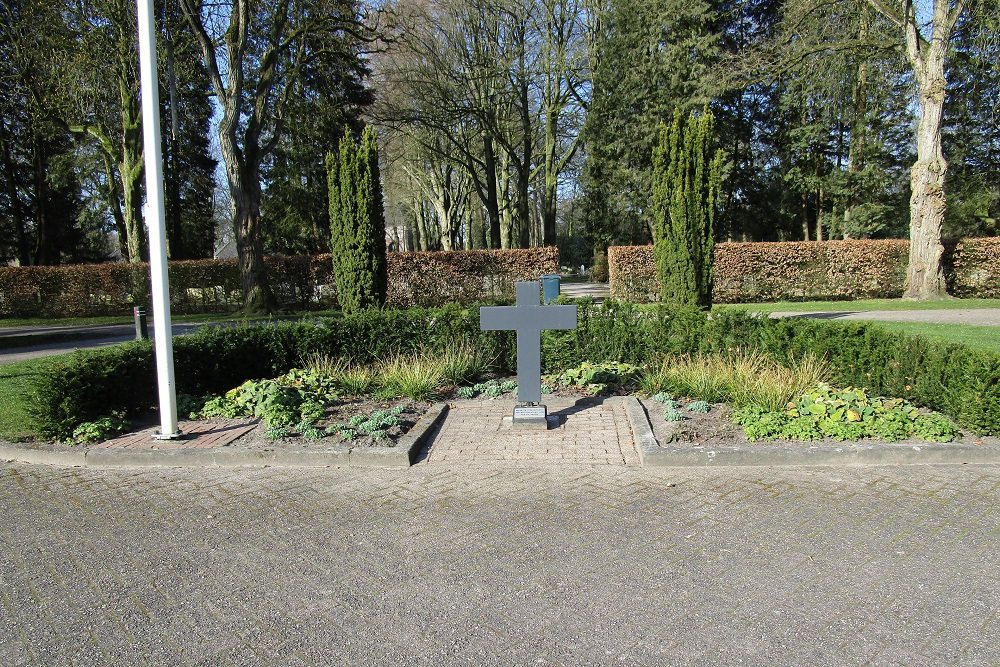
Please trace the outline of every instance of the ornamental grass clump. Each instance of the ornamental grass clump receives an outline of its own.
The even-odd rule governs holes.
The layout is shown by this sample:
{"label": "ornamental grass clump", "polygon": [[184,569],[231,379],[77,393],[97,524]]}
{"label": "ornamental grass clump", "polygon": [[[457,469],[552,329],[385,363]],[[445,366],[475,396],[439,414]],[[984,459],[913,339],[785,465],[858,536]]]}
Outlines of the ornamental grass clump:
{"label": "ornamental grass clump", "polygon": [[492,368],[495,358],[490,356],[481,349],[466,341],[457,344],[449,345],[438,356],[443,366],[444,374],[450,383],[456,386],[472,383],[476,381]]}
{"label": "ornamental grass clump", "polygon": [[383,361],[379,367],[379,378],[383,393],[388,396],[405,396],[418,401],[425,401],[437,397],[448,382],[444,361],[440,358],[424,352],[418,353],[398,354]]}
{"label": "ornamental grass clump", "polygon": [[814,355],[808,354],[788,367],[781,365],[765,354],[758,352],[738,352],[726,357],[730,362],[728,382],[728,400],[736,408],[756,406],[770,410],[780,410],[795,397],[829,379],[830,373],[827,363]]}
{"label": "ornamental grass clump", "polygon": [[378,389],[379,374],[376,368],[367,365],[351,362],[343,358],[320,353],[315,353],[306,356],[303,360],[304,367],[306,371],[316,376],[329,379],[345,396],[367,396]]}
{"label": "ornamental grass clump", "polygon": [[829,369],[824,361],[813,355],[807,355],[787,368],[760,351],[736,351],[723,355],[707,355],[701,354],[668,359],[658,368],[646,372],[641,383],[642,390],[654,395],[668,392],[701,400],[710,403],[729,402],[736,408],[755,406],[768,410],[780,410],[795,396],[829,378]]}

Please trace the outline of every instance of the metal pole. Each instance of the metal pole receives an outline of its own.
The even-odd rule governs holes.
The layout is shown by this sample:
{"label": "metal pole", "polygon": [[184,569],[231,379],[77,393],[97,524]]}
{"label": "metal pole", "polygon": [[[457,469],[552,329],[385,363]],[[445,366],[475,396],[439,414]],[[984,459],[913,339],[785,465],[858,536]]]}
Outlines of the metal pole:
{"label": "metal pole", "polygon": [[145,173],[147,194],[146,219],[149,231],[150,267],[152,287],[156,362],[161,430],[155,437],[159,439],[170,439],[179,437],[175,391],[171,317],[169,307],[169,288],[167,268],[163,181],[159,110],[158,81],[156,66],[155,29],[152,0],[137,0],[138,31],[140,59],[141,94]]}

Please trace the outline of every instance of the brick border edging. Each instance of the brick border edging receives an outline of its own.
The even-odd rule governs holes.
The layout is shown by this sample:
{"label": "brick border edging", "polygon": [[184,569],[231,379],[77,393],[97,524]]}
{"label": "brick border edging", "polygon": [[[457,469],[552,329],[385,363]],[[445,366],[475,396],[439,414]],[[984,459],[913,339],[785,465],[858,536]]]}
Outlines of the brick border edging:
{"label": "brick border edging", "polygon": [[334,447],[324,450],[303,451],[274,449],[253,450],[230,447],[194,449],[155,450],[72,448],[50,444],[34,445],[22,445],[0,442],[0,461],[75,467],[229,467],[252,466],[287,467],[372,466],[409,466],[419,454],[427,439],[447,412],[447,403],[436,403],[431,406],[399,441],[395,447],[377,447],[352,450],[346,447]]}
{"label": "brick border edging", "polygon": [[734,447],[696,448],[663,447],[655,440],[646,410],[635,397],[625,397],[625,408],[633,431],[642,466],[673,467],[780,466],[849,466],[874,465],[984,464],[1000,464],[1000,447],[928,443],[879,444],[824,446],[775,446],[767,449]]}

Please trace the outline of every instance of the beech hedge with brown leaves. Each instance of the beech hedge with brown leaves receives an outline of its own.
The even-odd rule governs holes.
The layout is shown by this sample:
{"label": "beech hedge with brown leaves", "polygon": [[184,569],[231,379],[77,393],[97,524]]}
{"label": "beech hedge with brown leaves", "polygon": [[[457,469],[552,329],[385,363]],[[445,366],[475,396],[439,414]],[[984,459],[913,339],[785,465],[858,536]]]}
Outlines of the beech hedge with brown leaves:
{"label": "beech hedge with brown leaves", "polygon": [[[904,239],[806,242],[719,243],[715,248],[713,303],[748,303],[752,302],[899,298],[903,293],[908,257],[909,241]],[[973,238],[963,240],[947,251],[944,259],[950,294],[957,297],[1000,298],[1000,238]],[[638,302],[657,301],[660,288],[652,246],[618,246],[609,248],[609,271],[612,297]]]}
{"label": "beech hedge with brown leaves", "polygon": [[[389,254],[389,275],[388,304],[395,307],[424,306],[512,299],[515,280],[532,280],[559,271],[558,249],[553,247],[527,249],[397,253]],[[135,304],[149,304],[149,268],[147,264],[106,263],[102,264],[0,268],[0,317],[62,317],[128,314]],[[176,314],[235,311],[242,306],[241,285],[237,259],[173,261],[168,264],[172,311]],[[312,256],[269,257],[265,260],[272,289],[281,307],[305,310],[337,307],[330,254]]]}

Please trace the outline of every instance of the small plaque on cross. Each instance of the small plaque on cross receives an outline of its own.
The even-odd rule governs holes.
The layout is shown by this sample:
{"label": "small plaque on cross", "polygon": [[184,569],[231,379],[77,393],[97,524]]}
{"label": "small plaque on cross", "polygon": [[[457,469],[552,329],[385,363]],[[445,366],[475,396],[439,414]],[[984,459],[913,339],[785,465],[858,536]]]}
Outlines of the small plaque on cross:
{"label": "small plaque on cross", "polygon": [[547,428],[547,412],[545,406],[541,404],[541,331],[548,329],[574,329],[577,323],[577,306],[544,306],[540,304],[540,283],[533,281],[516,282],[516,301],[514,306],[481,307],[481,330],[514,330],[517,334],[517,358],[518,404],[514,410],[512,421],[513,427]]}

